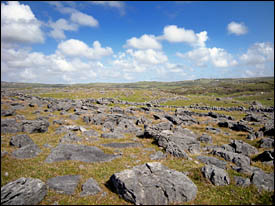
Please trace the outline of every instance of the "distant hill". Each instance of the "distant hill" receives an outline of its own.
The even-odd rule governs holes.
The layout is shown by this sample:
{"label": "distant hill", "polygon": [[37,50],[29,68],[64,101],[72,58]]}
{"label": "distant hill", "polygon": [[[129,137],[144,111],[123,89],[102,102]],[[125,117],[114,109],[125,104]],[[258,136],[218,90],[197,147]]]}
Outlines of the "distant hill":
{"label": "distant hill", "polygon": [[274,91],[274,77],[261,77],[257,78],[235,78],[213,79],[209,79],[201,78],[203,79],[169,82],[145,81],[136,82],[132,83],[99,83],[77,84],[51,84],[29,83],[23,83],[9,82],[1,81],[1,88],[59,88],[63,88],[67,87],[74,88],[80,87],[87,88],[122,88],[145,89],[158,89],[167,91],[178,94],[225,94],[247,92],[262,92],[267,91],[269,92]]}

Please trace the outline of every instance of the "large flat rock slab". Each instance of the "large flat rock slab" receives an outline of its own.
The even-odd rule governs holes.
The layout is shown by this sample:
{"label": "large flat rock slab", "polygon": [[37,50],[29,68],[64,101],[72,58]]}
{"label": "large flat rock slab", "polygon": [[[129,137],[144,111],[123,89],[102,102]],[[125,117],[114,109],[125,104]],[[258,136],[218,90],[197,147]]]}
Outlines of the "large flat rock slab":
{"label": "large flat rock slab", "polygon": [[142,165],[136,166],[134,168],[125,170],[121,172],[113,174],[108,182],[115,192],[119,194],[123,198],[127,201],[139,205],[139,204],[146,205],[160,205],[176,203],[189,201],[193,200],[196,196],[197,192],[197,186],[184,174],[175,170],[170,169],[158,162],[152,162],[150,163],[146,163]]}
{"label": "large flat rock slab", "polygon": [[80,180],[81,176],[79,175],[67,175],[63,176],[59,176],[51,178],[47,180],[47,184],[49,187],[50,188],[56,190],[58,193],[70,195],[74,194],[76,188],[78,183]]}
{"label": "large flat rock slab", "polygon": [[47,193],[47,191],[46,184],[39,179],[29,178],[22,177],[1,187],[1,205],[36,205],[41,202]]}
{"label": "large flat rock slab", "polygon": [[103,162],[110,161],[119,156],[115,155],[105,153],[100,149],[94,146],[77,145],[73,144],[60,144],[55,148],[53,149],[50,155],[46,158],[45,162],[49,163],[61,161],[71,160],[75,160],[85,162]]}
{"label": "large flat rock slab", "polygon": [[40,154],[41,152],[40,147],[35,144],[29,144],[27,145],[22,147],[12,152],[12,156],[16,158],[22,159],[29,158],[33,158]]}

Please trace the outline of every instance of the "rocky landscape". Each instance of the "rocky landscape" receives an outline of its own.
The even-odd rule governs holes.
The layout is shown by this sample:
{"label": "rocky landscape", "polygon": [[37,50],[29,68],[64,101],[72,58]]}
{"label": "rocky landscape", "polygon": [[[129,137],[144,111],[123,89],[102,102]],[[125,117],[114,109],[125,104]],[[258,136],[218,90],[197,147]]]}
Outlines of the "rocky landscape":
{"label": "rocky landscape", "polygon": [[[97,98],[51,98],[42,95],[53,90],[45,88],[39,95],[32,90],[1,88],[1,205],[12,204],[253,204],[271,204],[274,199],[274,98],[272,106],[266,106],[258,101],[238,101],[234,99],[216,96],[209,97],[207,101],[212,103],[207,105],[202,100],[188,104],[178,104],[191,101],[196,97],[157,90],[153,90],[155,98],[145,101],[128,101],[119,97],[105,97],[104,92],[108,96],[108,89],[101,91],[102,96]],[[127,97],[133,95],[136,89],[115,90]],[[57,88],[55,92],[67,96],[63,89]],[[84,88],[79,88],[77,96],[82,94]]]}

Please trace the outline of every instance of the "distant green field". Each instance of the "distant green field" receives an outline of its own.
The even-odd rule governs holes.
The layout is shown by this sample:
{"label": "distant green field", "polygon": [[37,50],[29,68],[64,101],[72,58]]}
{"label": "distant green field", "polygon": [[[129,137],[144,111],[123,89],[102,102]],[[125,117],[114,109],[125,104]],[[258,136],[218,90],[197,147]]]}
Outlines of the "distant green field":
{"label": "distant green field", "polygon": [[[172,82],[149,82],[145,81],[132,83],[100,83],[78,84],[67,85],[63,84],[48,84],[26,83],[17,83],[1,82],[1,88],[12,88],[23,89],[31,93],[41,97],[64,98],[75,99],[94,98],[109,97],[132,102],[144,102],[162,98],[172,97],[178,95],[189,96],[190,100],[167,101],[162,105],[169,105],[184,106],[192,104],[202,104],[210,106],[223,106],[227,107],[236,106],[248,106],[253,101],[258,101],[266,106],[274,106],[274,77],[263,77],[259,78],[213,79],[202,79],[182,81]],[[226,98],[231,98],[232,100],[215,101],[215,97]],[[48,88],[52,91],[41,91]],[[104,92],[100,92],[103,88]]]}

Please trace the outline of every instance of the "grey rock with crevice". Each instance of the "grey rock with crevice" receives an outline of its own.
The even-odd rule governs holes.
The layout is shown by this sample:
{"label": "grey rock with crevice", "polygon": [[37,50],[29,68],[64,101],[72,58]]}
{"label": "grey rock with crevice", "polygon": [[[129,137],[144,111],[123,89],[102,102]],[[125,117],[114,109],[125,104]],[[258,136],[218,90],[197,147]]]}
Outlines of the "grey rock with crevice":
{"label": "grey rock with crevice", "polygon": [[114,174],[111,176],[108,182],[115,192],[119,194],[123,198],[127,201],[136,204],[164,205],[182,202],[190,201],[195,199],[197,192],[197,187],[184,173],[174,170],[170,169],[158,162],[153,162],[149,163],[146,163],[142,165],[136,166],[134,168],[125,170]]}
{"label": "grey rock with crevice", "polygon": [[217,167],[213,165],[205,165],[201,170],[204,176],[205,177],[210,180],[212,184],[217,185],[215,186],[228,185],[230,182],[230,180],[229,176],[225,170]]}
{"label": "grey rock with crevice", "polygon": [[45,183],[39,179],[22,177],[5,185],[1,187],[1,205],[36,205],[40,203],[43,200],[47,193],[47,188]]}

